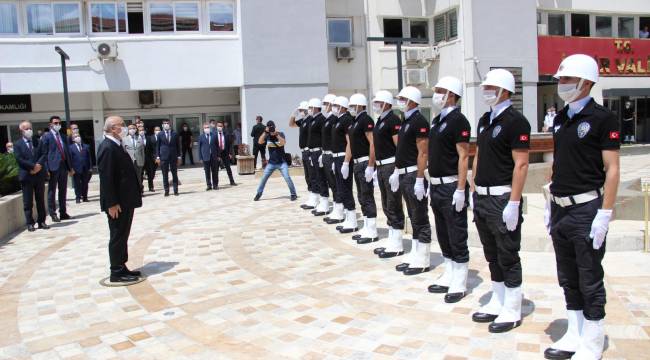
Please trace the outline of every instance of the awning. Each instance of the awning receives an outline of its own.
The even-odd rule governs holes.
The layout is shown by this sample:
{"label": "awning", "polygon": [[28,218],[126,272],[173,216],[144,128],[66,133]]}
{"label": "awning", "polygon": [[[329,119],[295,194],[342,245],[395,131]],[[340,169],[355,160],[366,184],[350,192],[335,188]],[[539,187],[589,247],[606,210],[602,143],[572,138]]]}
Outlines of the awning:
{"label": "awning", "polygon": [[626,97],[635,96],[650,96],[650,88],[618,88],[614,89],[603,89],[603,97],[613,97],[628,96]]}

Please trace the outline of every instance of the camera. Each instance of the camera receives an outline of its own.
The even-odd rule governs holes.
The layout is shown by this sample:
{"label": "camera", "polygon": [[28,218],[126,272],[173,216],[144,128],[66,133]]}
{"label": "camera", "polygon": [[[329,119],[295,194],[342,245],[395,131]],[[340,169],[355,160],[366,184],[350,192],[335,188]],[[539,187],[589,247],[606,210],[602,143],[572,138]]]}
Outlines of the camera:
{"label": "camera", "polygon": [[276,130],[275,125],[271,125],[269,126],[268,127],[268,132],[270,133],[274,133]]}

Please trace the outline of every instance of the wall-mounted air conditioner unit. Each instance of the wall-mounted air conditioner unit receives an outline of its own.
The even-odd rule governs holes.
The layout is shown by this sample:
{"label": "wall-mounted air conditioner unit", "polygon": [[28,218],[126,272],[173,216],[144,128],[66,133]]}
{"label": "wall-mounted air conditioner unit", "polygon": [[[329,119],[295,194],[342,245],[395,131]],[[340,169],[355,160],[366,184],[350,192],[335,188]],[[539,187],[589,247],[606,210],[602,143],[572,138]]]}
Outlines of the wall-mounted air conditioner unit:
{"label": "wall-mounted air conditioner unit", "polygon": [[428,61],[434,61],[439,59],[440,53],[439,49],[437,46],[433,46],[421,50],[422,54],[421,55],[423,60]]}
{"label": "wall-mounted air conditioner unit", "polygon": [[342,60],[346,60],[349,62],[354,59],[354,48],[350,47],[336,47],[336,54],[337,62]]}
{"label": "wall-mounted air conditioner unit", "polygon": [[102,60],[114,60],[118,57],[117,46],[117,42],[105,42],[98,44],[96,50],[98,58]]}
{"label": "wall-mounted air conditioner unit", "polygon": [[416,62],[421,59],[420,49],[414,48],[407,48],[406,50],[406,54],[405,58],[407,62]]}
{"label": "wall-mounted air conditioner unit", "polygon": [[161,106],[161,92],[158,90],[144,90],[138,92],[138,98],[141,108],[153,108]]}
{"label": "wall-mounted air conditioner unit", "polygon": [[427,80],[427,74],[425,69],[405,69],[405,76],[406,84],[415,86],[420,85],[426,84]]}

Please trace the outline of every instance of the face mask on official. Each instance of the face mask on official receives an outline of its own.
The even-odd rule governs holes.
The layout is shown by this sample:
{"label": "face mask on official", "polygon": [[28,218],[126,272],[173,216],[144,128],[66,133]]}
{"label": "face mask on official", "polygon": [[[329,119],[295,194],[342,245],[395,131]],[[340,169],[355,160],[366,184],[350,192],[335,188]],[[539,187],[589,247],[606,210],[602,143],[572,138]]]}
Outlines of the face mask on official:
{"label": "face mask on official", "polygon": [[561,99],[567,103],[571,103],[577,99],[581,92],[582,85],[585,81],[581,78],[580,81],[576,83],[558,84],[558,95]]}
{"label": "face mask on official", "polygon": [[333,105],[332,108],[332,114],[338,117],[339,115],[340,117],[340,106]]}
{"label": "face mask on official", "polygon": [[377,115],[381,115],[383,112],[383,103],[375,102],[373,102],[372,107],[373,113]]}
{"label": "face mask on official", "polygon": [[25,138],[30,139],[32,138],[33,134],[33,130],[31,129],[27,130],[25,130],[23,134]]}
{"label": "face mask on official", "polygon": [[449,92],[445,92],[447,93],[434,93],[433,95],[432,102],[434,106],[438,109],[443,109],[447,101]]}
{"label": "face mask on official", "polygon": [[498,92],[496,90],[490,89],[484,89],[482,90],[482,94],[483,100],[485,104],[491,107],[495,106],[498,102],[501,96],[503,89],[500,88]]}
{"label": "face mask on official", "polygon": [[223,126],[217,126],[217,130],[218,132],[222,132],[223,130]]}
{"label": "face mask on official", "polygon": [[56,124],[52,126],[52,130],[53,129],[57,132],[59,132],[61,130],[61,126],[60,124]]}
{"label": "face mask on official", "polygon": [[203,127],[204,134],[210,134],[211,130],[209,127],[205,127],[204,129]]}
{"label": "face mask on official", "polygon": [[155,136],[157,136],[160,132],[160,130],[155,130],[157,131],[154,131]]}
{"label": "face mask on official", "polygon": [[313,108],[309,108],[307,112],[308,116],[313,116],[314,114],[314,110]]}
{"label": "face mask on official", "polygon": [[8,147],[7,149],[7,153],[11,154],[15,152],[14,151],[13,147]]}
{"label": "face mask on official", "polygon": [[358,113],[358,109],[356,105],[354,105],[349,108],[349,110],[350,114],[354,117],[356,117]]}
{"label": "face mask on official", "polygon": [[76,137],[72,140],[77,144],[81,144],[81,139],[80,137]]}
{"label": "face mask on official", "polygon": [[406,112],[409,100],[405,99],[398,99],[397,105],[400,111],[402,112]]}
{"label": "face mask on official", "polygon": [[171,128],[170,127],[169,123],[164,123],[163,125],[163,129],[167,131]]}

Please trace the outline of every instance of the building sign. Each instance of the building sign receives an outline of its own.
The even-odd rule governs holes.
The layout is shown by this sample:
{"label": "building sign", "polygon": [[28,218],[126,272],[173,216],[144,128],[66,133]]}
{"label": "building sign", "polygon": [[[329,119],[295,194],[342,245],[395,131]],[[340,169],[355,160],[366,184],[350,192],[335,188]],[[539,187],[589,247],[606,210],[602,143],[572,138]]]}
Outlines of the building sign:
{"label": "building sign", "polygon": [[31,102],[31,95],[0,95],[0,113],[15,113],[30,112],[32,111]]}
{"label": "building sign", "polygon": [[599,65],[601,76],[650,76],[650,40],[640,39],[594,38],[565,37],[555,36],[538,36],[538,66],[540,75],[551,75],[555,74],[560,63],[567,56],[580,53],[589,55],[594,57]]}

